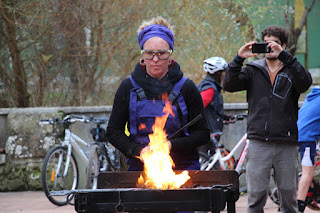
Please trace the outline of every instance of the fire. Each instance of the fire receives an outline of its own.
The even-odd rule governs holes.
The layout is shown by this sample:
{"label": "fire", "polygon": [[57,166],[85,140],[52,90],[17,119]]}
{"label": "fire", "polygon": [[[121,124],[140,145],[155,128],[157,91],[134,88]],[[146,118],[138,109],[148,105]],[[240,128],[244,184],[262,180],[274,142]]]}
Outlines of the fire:
{"label": "fire", "polygon": [[187,170],[177,175],[173,170],[174,163],[170,155],[170,150],[169,145],[167,142],[167,135],[164,129],[167,119],[170,114],[174,116],[170,102],[167,100],[163,111],[165,115],[161,117],[156,117],[155,122],[153,126],[153,133],[149,135],[150,142],[148,148],[144,149],[139,158],[144,162],[144,171],[140,176],[138,180],[138,186],[143,186],[147,188],[166,189],[177,189],[187,181],[190,177]]}

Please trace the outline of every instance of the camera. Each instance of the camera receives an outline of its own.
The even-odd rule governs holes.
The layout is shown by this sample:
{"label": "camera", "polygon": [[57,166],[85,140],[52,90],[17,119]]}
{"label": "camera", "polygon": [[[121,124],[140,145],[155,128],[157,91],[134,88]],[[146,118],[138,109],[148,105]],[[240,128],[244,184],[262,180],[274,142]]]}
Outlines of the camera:
{"label": "camera", "polygon": [[272,48],[268,47],[268,43],[264,42],[260,43],[256,43],[252,45],[252,53],[270,53],[271,49]]}

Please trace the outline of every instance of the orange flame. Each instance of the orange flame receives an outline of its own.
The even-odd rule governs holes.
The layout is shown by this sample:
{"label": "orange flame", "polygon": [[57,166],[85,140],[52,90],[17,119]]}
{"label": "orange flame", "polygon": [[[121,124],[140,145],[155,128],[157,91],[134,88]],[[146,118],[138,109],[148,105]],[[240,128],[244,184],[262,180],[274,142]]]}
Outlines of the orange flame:
{"label": "orange flame", "polygon": [[188,171],[184,171],[180,174],[176,174],[173,170],[174,163],[170,155],[170,150],[169,145],[167,141],[167,135],[164,129],[167,119],[170,114],[174,116],[170,102],[166,100],[165,105],[163,111],[165,115],[161,117],[156,117],[155,122],[153,126],[153,133],[149,135],[150,142],[146,148],[141,152],[140,158],[144,163],[144,171],[140,176],[138,180],[138,186],[141,187],[163,189],[177,189],[187,181],[191,177],[188,175]]}

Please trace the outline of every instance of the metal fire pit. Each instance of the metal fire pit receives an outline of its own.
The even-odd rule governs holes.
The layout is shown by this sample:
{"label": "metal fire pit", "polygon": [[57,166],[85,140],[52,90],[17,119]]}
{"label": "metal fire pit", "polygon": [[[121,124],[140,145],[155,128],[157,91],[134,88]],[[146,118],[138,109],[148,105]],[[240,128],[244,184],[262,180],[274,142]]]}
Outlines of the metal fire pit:
{"label": "metal fire pit", "polygon": [[226,170],[222,171],[189,171],[190,179],[180,189],[170,190],[146,189],[136,188],[136,183],[141,172],[105,172],[100,174],[98,178],[98,190],[74,190],[75,198],[75,209],[78,213],[109,212],[158,212],[164,213],[182,211],[210,211],[214,213],[224,210],[227,203],[227,211],[231,213],[235,212],[235,203],[239,198],[239,186],[238,173],[233,170]]}

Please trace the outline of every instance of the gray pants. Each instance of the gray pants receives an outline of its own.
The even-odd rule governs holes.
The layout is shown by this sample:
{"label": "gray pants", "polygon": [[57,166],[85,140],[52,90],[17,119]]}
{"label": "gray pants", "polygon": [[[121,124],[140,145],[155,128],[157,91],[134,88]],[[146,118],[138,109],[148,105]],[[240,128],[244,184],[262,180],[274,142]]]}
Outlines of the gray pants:
{"label": "gray pants", "polygon": [[262,213],[268,197],[268,190],[270,182],[270,174],[272,169],[274,169],[274,180],[278,189],[280,201],[280,211],[286,213],[294,213],[298,212],[296,196],[297,190],[298,157],[297,145],[282,141],[272,142],[268,142],[251,139],[248,148],[246,170],[246,177],[248,193],[248,213]]}

